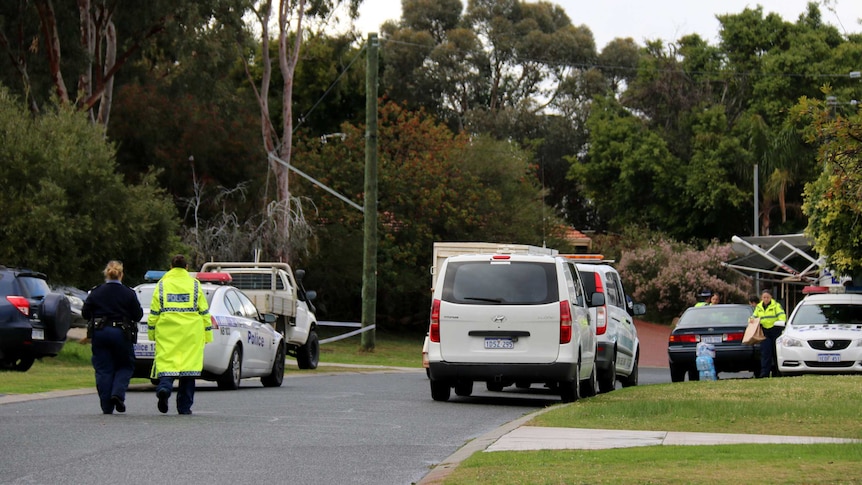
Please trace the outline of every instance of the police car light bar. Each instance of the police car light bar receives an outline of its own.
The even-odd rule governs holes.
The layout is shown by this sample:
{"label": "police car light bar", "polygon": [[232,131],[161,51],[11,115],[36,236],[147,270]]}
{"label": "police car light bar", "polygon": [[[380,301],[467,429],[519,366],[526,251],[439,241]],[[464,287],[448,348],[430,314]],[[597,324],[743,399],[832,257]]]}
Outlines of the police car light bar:
{"label": "police car light bar", "polygon": [[166,272],[167,271],[161,270],[148,270],[143,277],[146,282],[155,282],[159,281]]}
{"label": "police car light bar", "polygon": [[833,294],[856,293],[862,293],[862,287],[857,287],[838,285],[831,285],[829,286],[807,286],[803,287],[802,292],[804,294]]}
{"label": "police car light bar", "polygon": [[229,273],[219,272],[198,272],[197,277],[198,281],[204,283],[227,284],[232,282],[232,277]]}
{"label": "police car light bar", "polygon": [[560,255],[568,259],[573,260],[577,262],[588,263],[614,263],[614,260],[606,260],[602,254],[564,254]]}

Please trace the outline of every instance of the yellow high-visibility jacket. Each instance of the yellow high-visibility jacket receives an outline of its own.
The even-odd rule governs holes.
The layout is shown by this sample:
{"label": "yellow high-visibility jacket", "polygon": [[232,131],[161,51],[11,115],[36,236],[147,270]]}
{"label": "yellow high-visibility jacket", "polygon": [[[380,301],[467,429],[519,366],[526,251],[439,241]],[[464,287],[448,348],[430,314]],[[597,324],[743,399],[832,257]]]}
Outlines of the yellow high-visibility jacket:
{"label": "yellow high-visibility jacket", "polygon": [[190,276],[187,270],[180,268],[173,268],[160,279],[153,294],[148,321],[148,339],[155,341],[155,359],[150,378],[169,376],[200,376],[203,366],[203,350],[206,343],[212,342],[213,338],[208,303],[198,281]]}
{"label": "yellow high-visibility jacket", "polygon": [[763,302],[761,302],[756,306],[752,316],[755,317],[760,318],[760,323],[763,328],[768,329],[773,327],[777,321],[786,321],[786,315],[781,305],[776,300],[772,299],[769,305],[765,307],[763,306]]}

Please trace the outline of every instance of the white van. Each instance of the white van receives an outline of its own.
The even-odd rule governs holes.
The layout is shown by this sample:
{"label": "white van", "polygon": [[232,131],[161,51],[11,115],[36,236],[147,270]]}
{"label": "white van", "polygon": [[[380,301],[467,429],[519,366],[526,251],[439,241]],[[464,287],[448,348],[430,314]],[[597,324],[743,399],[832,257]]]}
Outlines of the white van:
{"label": "white van", "polygon": [[[562,257],[549,255],[504,254],[471,254],[448,257],[442,264],[433,293],[427,355],[432,399],[439,401],[448,401],[452,387],[458,396],[471,396],[474,381],[485,382],[488,390],[499,391],[512,384],[523,388],[535,383],[542,383],[559,392],[564,402],[576,401],[579,397],[595,395],[598,386],[595,359],[597,345],[595,323],[591,321],[581,278],[574,263]],[[604,304],[604,295],[592,295],[592,305]]]}

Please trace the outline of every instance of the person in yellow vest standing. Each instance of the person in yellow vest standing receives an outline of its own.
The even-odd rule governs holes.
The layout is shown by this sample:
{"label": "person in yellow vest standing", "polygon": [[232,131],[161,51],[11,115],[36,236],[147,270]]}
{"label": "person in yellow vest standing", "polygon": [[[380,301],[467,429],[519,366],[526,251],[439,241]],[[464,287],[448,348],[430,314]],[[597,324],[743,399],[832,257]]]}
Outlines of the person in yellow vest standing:
{"label": "person in yellow vest standing", "polygon": [[188,265],[183,255],[177,255],[172,258],[170,270],[159,281],[153,293],[148,322],[148,338],[155,342],[155,358],[150,378],[158,379],[156,394],[158,399],[157,408],[162,413],[167,413],[169,400],[175,379],[179,379],[176,405],[178,414],[191,415],[195,391],[195,379],[200,376],[203,366],[204,345],[213,340],[208,303],[198,281],[187,272]]}
{"label": "person in yellow vest standing", "polygon": [[786,320],[785,312],[782,307],[777,301],[773,299],[772,294],[769,290],[764,290],[761,295],[761,300],[754,309],[752,317],[759,318],[766,339],[760,343],[761,363],[759,378],[769,377],[773,369],[776,339],[780,336],[783,331]]}

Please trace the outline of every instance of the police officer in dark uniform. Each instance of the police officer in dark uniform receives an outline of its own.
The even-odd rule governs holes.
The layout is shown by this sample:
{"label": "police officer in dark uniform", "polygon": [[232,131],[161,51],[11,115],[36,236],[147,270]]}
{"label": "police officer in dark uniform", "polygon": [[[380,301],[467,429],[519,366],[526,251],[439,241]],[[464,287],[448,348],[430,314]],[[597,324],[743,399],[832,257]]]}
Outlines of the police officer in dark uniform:
{"label": "police officer in dark uniform", "polygon": [[105,282],[92,290],[82,306],[82,317],[88,320],[88,333],[91,333],[92,363],[95,370],[96,385],[103,414],[112,414],[115,409],[119,412],[125,412],[125,396],[134,368],[135,361],[133,347],[137,334],[137,324],[143,316],[143,311],[134,291],[122,283],[123,273],[123,264],[118,261],[110,261],[104,270]]}

